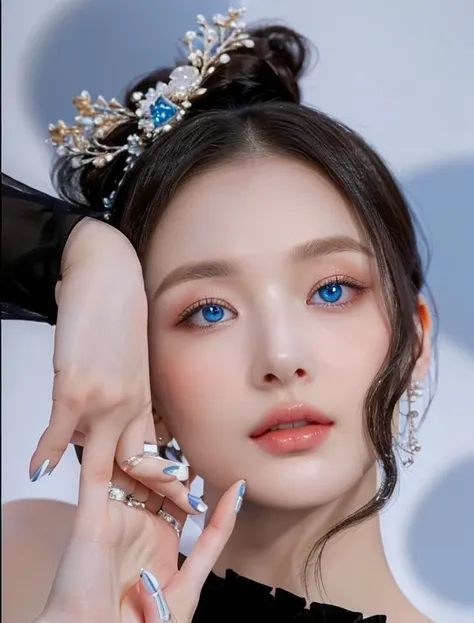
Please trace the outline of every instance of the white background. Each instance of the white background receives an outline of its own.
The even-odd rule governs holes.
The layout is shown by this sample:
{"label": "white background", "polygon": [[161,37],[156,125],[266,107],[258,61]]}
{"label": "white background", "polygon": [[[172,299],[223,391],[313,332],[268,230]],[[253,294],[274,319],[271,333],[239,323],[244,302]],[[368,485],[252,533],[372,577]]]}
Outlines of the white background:
{"label": "white background", "polygon": [[[411,471],[402,475],[399,496],[383,516],[384,541],[392,568],[402,588],[417,606],[439,623],[465,623],[474,621],[474,412],[471,388],[474,380],[473,286],[474,186],[474,42],[472,34],[474,3],[469,0],[331,0],[252,0],[248,19],[280,18],[308,36],[318,47],[319,61],[311,76],[304,80],[304,100],[337,117],[359,131],[376,147],[398,176],[426,230],[433,256],[428,276],[439,309],[439,390],[420,434],[423,449]],[[48,176],[50,152],[45,142],[48,122],[63,118],[72,121],[71,97],[86,87],[93,95],[116,96],[133,77],[172,60],[176,51],[175,40],[193,25],[196,12],[211,14],[227,9],[221,1],[101,0],[3,0],[2,171],[38,188],[51,191]],[[77,462],[71,451],[52,477],[31,485],[28,480],[28,460],[50,415],[52,330],[49,326],[4,321],[2,348],[3,503],[34,497],[76,502]]]}

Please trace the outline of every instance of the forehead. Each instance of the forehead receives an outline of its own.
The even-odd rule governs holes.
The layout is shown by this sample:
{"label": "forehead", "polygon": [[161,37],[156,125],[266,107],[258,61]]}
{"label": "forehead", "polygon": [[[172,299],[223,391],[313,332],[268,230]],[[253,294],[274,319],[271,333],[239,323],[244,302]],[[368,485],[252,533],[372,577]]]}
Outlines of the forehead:
{"label": "forehead", "polygon": [[311,167],[294,160],[275,157],[235,161],[197,175],[179,190],[172,200],[152,237],[146,263],[147,270],[158,276],[175,268],[178,264],[217,258],[227,258],[239,261],[254,258],[275,257],[310,239],[340,235],[362,240],[355,218],[345,199],[328,180]]}

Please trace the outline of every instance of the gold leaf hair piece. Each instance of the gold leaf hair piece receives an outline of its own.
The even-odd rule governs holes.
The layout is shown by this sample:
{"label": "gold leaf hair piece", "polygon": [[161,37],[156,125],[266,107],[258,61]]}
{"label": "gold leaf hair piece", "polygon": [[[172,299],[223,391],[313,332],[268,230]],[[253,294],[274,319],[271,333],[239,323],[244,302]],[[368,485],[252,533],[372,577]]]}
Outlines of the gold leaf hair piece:
{"label": "gold leaf hair piece", "polygon": [[[99,168],[108,166],[119,154],[127,153],[122,179],[126,172],[132,168],[137,158],[161,133],[170,131],[186,114],[194,99],[207,92],[202,86],[203,81],[214,72],[217,66],[230,62],[230,52],[243,47],[254,48],[254,42],[245,30],[245,23],[240,19],[246,8],[230,9],[226,16],[219,14],[214,16],[210,25],[204,16],[197,15],[197,31],[187,31],[182,40],[188,47],[187,65],[177,67],[171,72],[168,83],[159,82],[145,93],[135,91],[131,96],[135,106],[134,110],[121,105],[115,98],[108,101],[100,95],[94,102],[87,90],[74,98],[73,103],[78,113],[75,119],[75,125],[68,126],[63,120],[49,126],[50,140],[57,148],[58,156],[70,157],[73,168],[81,168],[89,164]],[[108,145],[103,142],[117,127],[130,122],[137,122],[138,132],[128,135],[123,145]],[[115,194],[114,190],[109,196],[103,199],[104,207],[110,210]]]}

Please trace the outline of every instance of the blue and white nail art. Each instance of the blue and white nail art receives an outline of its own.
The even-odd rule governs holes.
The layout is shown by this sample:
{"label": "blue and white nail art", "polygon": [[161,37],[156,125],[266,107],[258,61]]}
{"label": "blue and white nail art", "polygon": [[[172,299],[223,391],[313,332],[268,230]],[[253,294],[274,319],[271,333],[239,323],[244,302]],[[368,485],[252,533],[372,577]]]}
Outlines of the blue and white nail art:
{"label": "blue and white nail art", "polygon": [[50,459],[45,459],[42,464],[38,467],[30,478],[30,482],[35,482],[42,478],[42,477],[46,475],[50,475],[53,471],[55,467],[49,467],[50,463]]}
{"label": "blue and white nail art", "polygon": [[189,479],[189,471],[187,466],[183,464],[176,464],[172,465],[166,467],[162,470],[164,474],[168,475],[172,475],[176,477],[176,479],[183,482]]}
{"label": "blue and white nail art", "polygon": [[240,511],[245,493],[246,489],[246,483],[247,482],[243,481],[240,486],[238,492],[237,498],[234,511],[237,513]]}
{"label": "blue and white nail art", "polygon": [[161,621],[166,622],[171,621],[171,613],[163,593],[157,579],[151,572],[142,569],[140,573],[140,578],[143,586],[147,593],[153,596],[156,604]]}
{"label": "blue and white nail art", "polygon": [[205,512],[208,508],[206,504],[204,503],[200,497],[195,496],[190,493],[188,495],[188,499],[189,503],[193,509],[201,513]]}

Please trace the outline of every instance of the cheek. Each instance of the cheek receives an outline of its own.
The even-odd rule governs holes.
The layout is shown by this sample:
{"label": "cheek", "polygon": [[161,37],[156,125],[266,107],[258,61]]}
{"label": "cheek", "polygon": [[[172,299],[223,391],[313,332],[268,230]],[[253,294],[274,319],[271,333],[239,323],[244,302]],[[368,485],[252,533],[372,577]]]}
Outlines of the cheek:
{"label": "cheek", "polygon": [[369,301],[367,305],[363,305],[345,322],[341,322],[338,329],[338,358],[341,368],[341,373],[345,375],[343,380],[353,386],[357,386],[362,391],[366,391],[376,375],[382,367],[386,359],[390,342],[390,327],[384,313],[374,301]]}
{"label": "cheek", "polygon": [[222,349],[217,353],[207,335],[202,340],[196,339],[194,345],[179,343],[181,340],[164,340],[158,345],[153,345],[151,362],[153,394],[157,399],[172,433],[183,442],[191,437],[207,437],[210,429],[214,429],[222,423],[222,411],[225,407],[225,398],[233,394],[233,389],[236,383],[236,369],[238,365],[231,356],[223,358]]}
{"label": "cheek", "polygon": [[385,315],[373,301],[369,300],[347,314],[335,315],[327,321],[332,325],[326,324],[324,332],[319,331],[319,338],[325,340],[318,352],[322,354],[318,367],[321,393],[328,402],[327,408],[340,416],[342,425],[348,434],[348,439],[356,437],[363,448],[363,437],[364,421],[363,416],[364,404],[367,393],[379,371],[384,367],[390,343],[390,328]]}
{"label": "cheek", "polygon": [[390,340],[390,332],[382,319],[374,317],[370,323],[360,323],[342,337],[346,347],[341,358],[343,362],[341,371],[345,376],[346,381],[351,387],[356,387],[365,394],[377,374],[382,368],[387,356]]}

